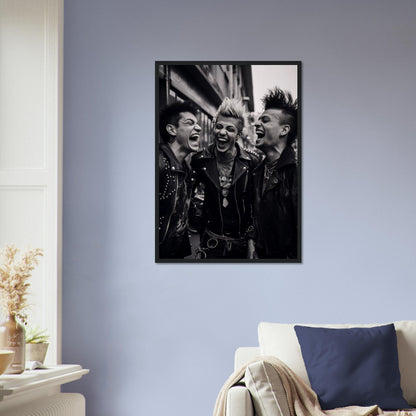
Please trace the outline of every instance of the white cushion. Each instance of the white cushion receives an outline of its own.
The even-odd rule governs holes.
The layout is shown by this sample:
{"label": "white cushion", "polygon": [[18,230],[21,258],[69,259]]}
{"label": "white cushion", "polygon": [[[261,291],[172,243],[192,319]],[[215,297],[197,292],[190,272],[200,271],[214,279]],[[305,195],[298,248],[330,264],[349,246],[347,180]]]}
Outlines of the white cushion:
{"label": "white cushion", "polygon": [[247,388],[250,392],[255,410],[256,416],[291,416],[287,402],[287,397],[279,375],[272,365],[263,361],[257,361],[247,366],[244,379]]}
{"label": "white cushion", "polygon": [[[275,356],[284,362],[309,385],[310,385],[305,365],[302,356],[301,349],[294,328],[295,324],[285,324],[261,322],[258,327],[258,331],[259,343],[261,355],[270,355]],[[401,375],[401,386],[404,397],[409,404],[416,405],[416,321],[400,321],[394,323],[396,329],[398,348],[399,368]],[[306,324],[297,324],[302,325],[315,327],[334,328],[371,327],[383,324],[342,324],[326,325]]]}

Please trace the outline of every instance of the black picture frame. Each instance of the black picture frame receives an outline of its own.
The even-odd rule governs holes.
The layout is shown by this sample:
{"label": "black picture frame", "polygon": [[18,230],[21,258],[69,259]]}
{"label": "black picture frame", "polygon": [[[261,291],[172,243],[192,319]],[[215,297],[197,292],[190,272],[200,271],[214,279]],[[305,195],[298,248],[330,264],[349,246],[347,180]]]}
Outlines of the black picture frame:
{"label": "black picture frame", "polygon": [[[302,144],[303,140],[302,133],[302,85],[301,81],[302,65],[301,61],[161,61],[155,61],[155,263],[302,263]],[[181,258],[169,258],[161,257],[159,251],[159,216],[160,212],[159,195],[159,148],[160,144],[159,125],[160,110],[167,104],[175,100],[190,100],[199,107],[200,113],[198,122],[207,127],[207,119],[202,120],[204,114],[208,112],[212,117],[212,106],[215,101],[218,106],[218,96],[221,96],[221,87],[215,77],[215,72],[220,70],[227,71],[231,68],[250,68],[254,65],[269,66],[294,66],[296,72],[297,104],[298,102],[296,151],[297,161],[297,207],[296,256],[292,258],[255,258],[251,259],[239,258],[194,258],[195,246],[191,257]],[[276,86],[280,87],[278,80],[271,80],[270,89]],[[207,140],[208,130],[204,133],[204,140]],[[206,103],[201,107],[201,100],[206,99]],[[253,90],[249,99],[253,100]],[[244,77],[242,69],[239,74]]]}

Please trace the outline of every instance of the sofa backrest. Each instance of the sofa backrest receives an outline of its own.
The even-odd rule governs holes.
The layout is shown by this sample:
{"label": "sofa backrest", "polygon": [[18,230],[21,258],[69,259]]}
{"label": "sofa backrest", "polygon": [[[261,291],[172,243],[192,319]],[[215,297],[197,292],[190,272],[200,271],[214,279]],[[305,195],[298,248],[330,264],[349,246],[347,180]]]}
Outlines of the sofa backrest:
{"label": "sofa backrest", "polygon": [[260,348],[258,347],[240,347],[236,350],[234,358],[234,370],[236,371],[241,368],[241,367],[254,359],[260,355]]}
{"label": "sofa backrest", "polygon": [[[259,346],[261,355],[270,355],[275,356],[284,362],[298,375],[308,384],[310,385],[305,365],[302,356],[301,349],[294,328],[295,324],[285,324],[261,322],[258,327]],[[394,323],[397,336],[399,367],[401,375],[401,386],[404,397],[410,405],[416,405],[416,321],[400,321]],[[376,326],[383,324],[343,324],[327,325],[305,324],[297,324],[314,327],[337,328],[369,327]]]}

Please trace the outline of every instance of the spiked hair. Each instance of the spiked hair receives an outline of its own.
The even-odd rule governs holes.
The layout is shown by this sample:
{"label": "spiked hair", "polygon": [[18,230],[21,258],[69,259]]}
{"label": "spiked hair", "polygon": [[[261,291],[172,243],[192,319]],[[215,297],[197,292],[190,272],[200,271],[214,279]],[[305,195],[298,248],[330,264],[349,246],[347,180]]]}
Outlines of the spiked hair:
{"label": "spiked hair", "polygon": [[198,110],[196,106],[192,102],[188,101],[182,102],[175,102],[164,107],[160,113],[159,122],[159,129],[162,140],[167,143],[172,141],[172,136],[170,136],[166,129],[166,125],[172,124],[178,127],[178,123],[180,118],[180,113],[189,112],[197,116]]}
{"label": "spiked hair", "polygon": [[284,116],[282,122],[290,126],[290,130],[288,134],[288,144],[291,144],[297,137],[297,126],[298,104],[298,100],[294,100],[290,92],[284,91],[277,87],[275,87],[266,94],[262,99],[263,104],[265,110],[270,109],[277,109],[281,110]]}
{"label": "spiked hair", "polygon": [[218,109],[214,119],[217,120],[219,116],[228,117],[234,118],[239,120],[241,127],[239,130],[241,132],[244,126],[245,120],[246,112],[241,100],[227,97],[225,97]]}

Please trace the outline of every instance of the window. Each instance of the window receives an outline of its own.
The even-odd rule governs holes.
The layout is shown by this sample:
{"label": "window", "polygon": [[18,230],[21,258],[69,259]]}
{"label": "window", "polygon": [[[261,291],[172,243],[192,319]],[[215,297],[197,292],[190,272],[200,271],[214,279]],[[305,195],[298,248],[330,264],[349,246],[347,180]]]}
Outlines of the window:
{"label": "window", "polygon": [[62,154],[62,102],[63,0],[7,0],[0,3],[0,23],[2,38],[0,53],[0,131],[0,244],[13,243],[20,248],[29,246],[43,248],[45,254],[32,276],[29,303],[33,305],[29,311],[29,324],[46,328],[51,337],[46,363],[61,363],[61,234],[62,212],[61,208]]}

